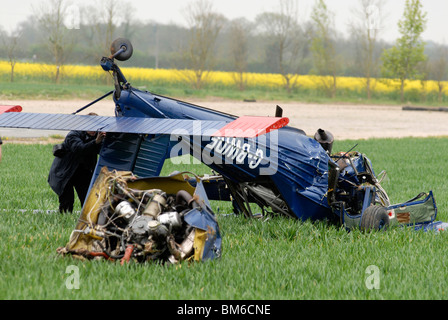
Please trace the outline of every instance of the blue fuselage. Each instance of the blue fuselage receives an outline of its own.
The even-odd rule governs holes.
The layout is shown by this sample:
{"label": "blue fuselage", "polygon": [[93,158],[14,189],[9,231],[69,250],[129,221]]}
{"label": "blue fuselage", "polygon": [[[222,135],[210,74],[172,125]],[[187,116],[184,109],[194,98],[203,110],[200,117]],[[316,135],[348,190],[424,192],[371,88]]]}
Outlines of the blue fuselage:
{"label": "blue fuselage", "polygon": [[[298,218],[304,220],[317,220],[331,217],[333,214],[328,204],[326,196],[328,185],[328,166],[329,156],[318,142],[308,136],[301,130],[287,126],[256,138],[244,139],[210,137],[212,136],[171,138],[167,157],[180,155],[173,149],[186,149],[178,147],[178,143],[187,144],[191,155],[200,160],[218,173],[235,182],[253,182],[261,184],[280,194],[288,206],[290,211]],[[123,90],[119,99],[115,101],[116,105],[116,116],[200,120],[211,120],[231,122],[238,117],[229,114],[131,88],[127,90]]]}

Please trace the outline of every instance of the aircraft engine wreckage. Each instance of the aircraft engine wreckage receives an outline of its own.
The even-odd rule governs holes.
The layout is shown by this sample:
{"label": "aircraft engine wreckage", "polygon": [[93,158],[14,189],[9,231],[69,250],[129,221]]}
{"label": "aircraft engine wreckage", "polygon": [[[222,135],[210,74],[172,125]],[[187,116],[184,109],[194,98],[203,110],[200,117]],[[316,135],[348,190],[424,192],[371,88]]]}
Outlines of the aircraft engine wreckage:
{"label": "aircraft engine wreckage", "polygon": [[195,188],[180,173],[167,177],[138,179],[130,172],[110,172],[103,167],[86,201],[77,224],[66,246],[58,249],[58,253],[86,259],[103,258],[110,260],[119,260],[122,264],[133,260],[139,262],[158,262],[175,264],[185,260],[201,261],[221,257],[221,238],[218,224],[211,209],[200,179],[194,176]]}

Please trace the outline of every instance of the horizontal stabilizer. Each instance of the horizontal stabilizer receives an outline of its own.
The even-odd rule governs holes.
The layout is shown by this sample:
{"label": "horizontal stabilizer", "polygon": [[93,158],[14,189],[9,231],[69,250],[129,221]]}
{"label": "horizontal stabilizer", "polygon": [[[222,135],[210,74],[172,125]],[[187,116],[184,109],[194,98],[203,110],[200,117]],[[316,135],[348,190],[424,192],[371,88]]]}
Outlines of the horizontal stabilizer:
{"label": "horizontal stabilizer", "polygon": [[285,117],[278,118],[278,117],[249,116],[248,116],[243,116],[229,123],[211,136],[232,137],[244,137],[251,138],[256,137],[260,135],[268,133],[271,131],[279,129],[285,126],[289,123],[289,119]]}

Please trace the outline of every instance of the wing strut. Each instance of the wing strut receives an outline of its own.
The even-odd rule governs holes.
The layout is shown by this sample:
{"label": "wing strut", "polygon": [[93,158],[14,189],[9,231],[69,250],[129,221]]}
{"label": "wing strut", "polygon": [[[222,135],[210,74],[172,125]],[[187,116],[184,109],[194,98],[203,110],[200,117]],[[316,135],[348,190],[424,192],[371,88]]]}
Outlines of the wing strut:
{"label": "wing strut", "polygon": [[91,106],[92,105],[108,96],[114,92],[113,90],[109,92],[97,99],[91,102],[85,106],[74,112],[71,114],[76,114]]}

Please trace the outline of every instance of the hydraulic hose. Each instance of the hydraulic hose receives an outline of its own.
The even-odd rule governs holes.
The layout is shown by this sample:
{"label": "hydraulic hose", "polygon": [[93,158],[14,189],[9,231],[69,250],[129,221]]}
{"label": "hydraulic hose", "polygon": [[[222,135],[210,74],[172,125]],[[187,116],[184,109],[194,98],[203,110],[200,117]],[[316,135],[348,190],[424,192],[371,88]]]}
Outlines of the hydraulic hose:
{"label": "hydraulic hose", "polygon": [[130,260],[132,253],[134,249],[134,246],[132,245],[128,245],[125,251],[125,253],[122,259],[121,260],[121,265],[123,265],[125,261],[126,262],[128,263]]}

